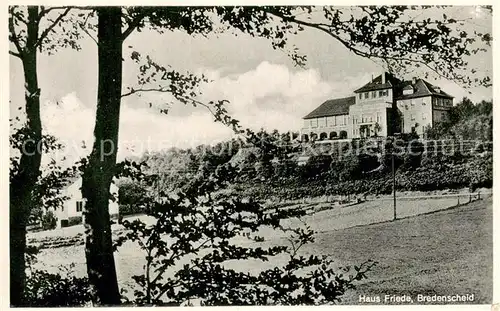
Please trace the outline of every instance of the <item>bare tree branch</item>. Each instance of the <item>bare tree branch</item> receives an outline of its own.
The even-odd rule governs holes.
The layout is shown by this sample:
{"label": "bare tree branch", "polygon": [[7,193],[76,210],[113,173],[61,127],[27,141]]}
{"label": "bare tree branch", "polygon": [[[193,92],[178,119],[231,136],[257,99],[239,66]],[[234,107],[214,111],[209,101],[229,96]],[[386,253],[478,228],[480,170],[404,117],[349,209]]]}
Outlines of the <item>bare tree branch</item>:
{"label": "bare tree branch", "polygon": [[131,89],[131,91],[127,93],[122,94],[121,97],[124,97],[132,95],[136,93],[147,92],[161,92],[165,93],[170,91],[169,90],[164,88],[151,88],[149,89]]}
{"label": "bare tree branch", "polygon": [[[197,105],[204,107],[215,117],[217,117],[216,116],[215,112],[211,109],[209,105],[206,104],[192,98],[176,94],[177,95],[174,95],[176,99],[181,100],[186,102],[190,102]],[[136,93],[147,92],[153,92],[168,93],[172,92],[168,89],[164,88],[150,88],[146,89],[132,89],[130,92],[122,94],[121,97],[124,97],[129,96]]]}
{"label": "bare tree branch", "polygon": [[35,45],[35,48],[41,45],[44,39],[46,38],[50,31],[52,31],[55,26],[70,12],[71,8],[72,7],[67,7],[64,12],[59,15],[52,24],[43,31]]}
{"label": "bare tree branch", "polygon": [[96,38],[94,38],[86,28],[87,27],[85,27],[92,13],[92,12],[88,14],[84,22],[83,23],[79,23],[80,28],[98,45],[99,44]]}
{"label": "bare tree branch", "polygon": [[46,9],[44,8],[46,7],[42,6],[40,11],[38,20],[40,21],[43,16],[47,14],[51,11],[54,10],[70,9],[89,10],[94,10],[95,8],[91,6],[53,6]]}
{"label": "bare tree branch", "polygon": [[[211,240],[207,239],[197,247],[192,250],[191,252],[177,253],[178,254],[172,253],[172,254],[168,260],[169,261],[173,261],[187,255],[191,253],[195,253],[202,249],[206,248],[205,245]],[[166,265],[165,266],[156,270],[157,274],[155,278],[150,282],[152,283],[156,283],[162,277],[164,273],[169,267],[170,266]],[[169,289],[167,288],[158,293],[156,296],[156,299],[160,299],[166,292]]]}
{"label": "bare tree branch", "polygon": [[[355,47],[347,41],[343,39],[339,36],[329,30],[327,24],[307,22],[307,21],[300,20],[294,17],[288,17],[277,13],[272,11],[267,10],[264,8],[263,10],[267,13],[279,18],[285,22],[289,22],[296,23],[300,25],[316,29],[321,31],[329,35],[335,39],[356,55],[369,59],[376,58],[385,60],[389,59],[397,61],[407,61],[420,64],[426,67],[441,77],[446,77],[435,68],[431,66],[426,62],[419,60],[410,58],[389,56],[387,55],[378,55],[363,51]],[[419,54],[417,53],[408,51],[413,54]]]}
{"label": "bare tree branch", "polygon": [[[10,41],[13,42],[16,48],[19,55],[22,56],[23,52],[23,50],[21,46],[20,45],[19,40],[16,34],[14,25],[13,18],[14,17],[10,16],[8,25],[10,34],[9,37]],[[13,8],[11,8],[10,11],[13,12]]]}
{"label": "bare tree branch", "polygon": [[9,50],[9,54],[15,56],[19,58],[21,58],[21,54],[17,53],[13,51]]}
{"label": "bare tree branch", "polygon": [[133,19],[129,24],[127,29],[123,32],[121,40],[123,41],[138,27],[142,20],[143,20],[144,16],[145,15],[141,14]]}
{"label": "bare tree branch", "polygon": [[9,51],[9,54],[13,56],[21,58],[21,54],[17,53],[13,51]]}
{"label": "bare tree branch", "polygon": [[26,25],[28,24],[27,20],[24,19],[22,15],[17,12],[16,12],[12,9],[10,13],[10,14],[14,16],[20,21]]}

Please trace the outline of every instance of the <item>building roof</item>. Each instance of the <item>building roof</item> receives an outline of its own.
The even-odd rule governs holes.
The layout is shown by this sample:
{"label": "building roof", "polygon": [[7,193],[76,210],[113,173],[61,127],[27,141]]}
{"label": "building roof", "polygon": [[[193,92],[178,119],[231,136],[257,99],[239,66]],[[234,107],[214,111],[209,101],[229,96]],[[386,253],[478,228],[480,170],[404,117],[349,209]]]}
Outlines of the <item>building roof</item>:
{"label": "building roof", "polygon": [[403,90],[414,90],[411,84],[407,84],[407,85],[403,87]]}
{"label": "building roof", "polygon": [[396,98],[397,100],[413,98],[428,96],[432,95],[439,96],[452,99],[453,97],[443,91],[439,88],[422,79],[417,79],[414,84],[412,81],[407,81],[403,82],[404,88],[402,89],[407,89],[408,86],[412,86],[414,91],[413,94],[408,94],[404,95],[404,94]]}
{"label": "building roof", "polygon": [[382,74],[378,76],[368,83],[366,84],[362,87],[354,91],[354,93],[357,93],[370,91],[386,89],[394,87],[399,85],[402,81],[397,78],[393,75],[387,72],[384,72],[383,75],[385,75],[385,83],[382,83]]}
{"label": "building roof", "polygon": [[308,119],[320,117],[341,115],[345,115],[349,114],[349,107],[355,103],[355,96],[350,97],[342,98],[327,100],[322,104],[303,118],[304,119]]}
{"label": "building roof", "polygon": [[65,189],[69,187],[78,181],[82,177],[77,174],[78,175],[69,176],[59,181],[61,190]]}

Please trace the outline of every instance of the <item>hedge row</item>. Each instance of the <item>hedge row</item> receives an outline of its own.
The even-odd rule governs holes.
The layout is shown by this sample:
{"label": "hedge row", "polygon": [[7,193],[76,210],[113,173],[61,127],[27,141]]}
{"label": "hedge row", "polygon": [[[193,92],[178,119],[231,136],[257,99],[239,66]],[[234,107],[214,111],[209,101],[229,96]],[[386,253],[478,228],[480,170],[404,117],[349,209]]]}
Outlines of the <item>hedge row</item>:
{"label": "hedge row", "polygon": [[[277,201],[316,197],[324,195],[372,194],[390,194],[392,190],[392,174],[379,174],[372,177],[365,177],[361,179],[351,180],[342,182],[325,179],[320,179],[302,182],[298,179],[288,182],[284,180],[280,183],[256,183],[242,187],[240,193],[246,196],[257,197],[263,200]],[[492,158],[478,158],[461,164],[433,164],[428,167],[421,167],[415,170],[407,171],[399,170],[396,174],[396,189],[400,191],[428,191],[465,188],[469,187],[473,190],[481,187],[491,187],[493,181]]]}

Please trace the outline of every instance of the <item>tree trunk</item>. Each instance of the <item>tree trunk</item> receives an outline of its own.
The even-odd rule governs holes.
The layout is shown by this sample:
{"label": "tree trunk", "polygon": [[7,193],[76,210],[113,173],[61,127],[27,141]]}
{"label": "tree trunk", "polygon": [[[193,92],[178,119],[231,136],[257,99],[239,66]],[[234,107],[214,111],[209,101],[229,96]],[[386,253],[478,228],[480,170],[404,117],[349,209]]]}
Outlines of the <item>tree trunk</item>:
{"label": "tree trunk", "polygon": [[32,205],[32,193],[40,174],[42,129],[40,114],[40,91],[37,78],[37,54],[35,46],[38,36],[38,7],[28,7],[28,21],[26,46],[21,58],[24,72],[25,86],[26,115],[27,121],[26,127],[27,133],[21,152],[18,173],[11,179],[10,190],[10,222],[9,226],[10,232],[10,305],[15,306],[26,306],[24,295],[26,279],[25,270],[26,232],[26,228]]}
{"label": "tree trunk", "polygon": [[122,77],[121,9],[117,7],[103,7],[98,9],[98,86],[96,120],[94,131],[95,140],[88,164],[83,174],[82,194],[86,201],[85,215],[86,223],[86,250],[87,270],[90,282],[95,292],[94,302],[103,305],[116,305],[120,303],[120,296],[113,254],[111,229],[109,213],[110,185],[114,176],[116,161],[119,125]]}

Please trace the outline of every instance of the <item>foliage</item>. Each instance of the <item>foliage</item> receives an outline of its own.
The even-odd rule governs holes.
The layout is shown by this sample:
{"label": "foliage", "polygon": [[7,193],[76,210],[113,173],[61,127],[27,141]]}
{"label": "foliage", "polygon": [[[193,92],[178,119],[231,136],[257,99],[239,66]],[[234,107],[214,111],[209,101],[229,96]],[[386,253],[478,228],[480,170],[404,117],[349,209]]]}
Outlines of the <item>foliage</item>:
{"label": "foliage", "polygon": [[339,161],[332,161],[330,169],[330,175],[333,180],[337,180],[341,182],[351,179],[356,179],[360,177],[361,173],[361,167],[360,162],[358,156],[352,154],[341,158]]}
{"label": "foliage", "polygon": [[[43,167],[42,173],[38,177],[32,193],[32,199],[33,205],[30,214],[30,222],[38,222],[43,220],[44,215],[48,217],[47,219],[54,217],[53,215],[46,215],[45,210],[50,209],[59,209],[68,198],[67,196],[63,195],[62,191],[66,185],[67,180],[75,175],[77,167],[76,166],[64,169],[52,158],[48,164]],[[11,132],[9,139],[11,151],[10,160],[10,177],[11,181],[18,173],[20,162],[20,152],[23,148],[23,144],[29,139],[29,135],[26,125],[17,126],[11,123]],[[45,155],[50,156],[52,152],[62,151],[64,147],[53,135],[47,134],[43,134],[41,141],[41,150]]]}
{"label": "foliage", "polygon": [[[257,305],[321,304],[337,302],[347,289],[353,288],[354,282],[363,279],[374,263],[369,261],[354,269],[351,274],[345,275],[337,273],[332,266],[332,261],[326,257],[311,256],[307,257],[300,255],[299,250],[303,245],[314,241],[312,231],[308,228],[284,225],[284,220],[305,215],[303,210],[281,210],[265,211],[259,202],[234,194],[222,192],[236,176],[236,172],[228,167],[217,174],[200,175],[193,183],[175,196],[164,196],[160,202],[152,201],[149,215],[154,221],[146,223],[140,220],[122,222],[127,230],[116,242],[117,248],[126,241],[135,241],[145,253],[146,261],[143,275],[133,276],[139,288],[134,291],[134,297],[130,302],[137,305],[182,305],[196,300],[203,305]],[[239,260],[255,260],[266,261],[281,254],[288,258],[284,265],[265,269],[257,273],[253,273],[231,269],[227,264]],[[290,246],[258,245],[265,241],[260,230],[264,228],[279,230],[289,235]],[[348,267],[342,272],[351,272]]]}
{"label": "foliage", "polygon": [[52,273],[32,268],[37,261],[37,256],[39,249],[34,246],[28,246],[25,254],[27,266],[27,279],[24,298],[24,305],[27,307],[80,307],[89,305],[90,301],[90,286],[86,277],[81,278],[73,275],[74,264],[73,263],[66,267],[59,267],[58,273]]}
{"label": "foliage", "polygon": [[[30,6],[31,11],[25,6],[9,6],[9,41],[12,42],[16,50],[9,53],[22,59],[26,53],[32,51],[34,44],[35,49],[50,55],[55,54],[58,50],[68,48],[79,50],[81,49],[79,42],[83,37],[80,27],[86,20],[89,13],[81,12],[77,13],[78,9],[69,7],[56,7]],[[36,24],[36,32],[30,32]]]}
{"label": "foliage", "polygon": [[142,204],[141,200],[147,195],[147,189],[140,184],[136,183],[131,180],[123,180],[117,184],[118,188],[119,188],[118,193],[118,203],[127,205],[132,204]]}
{"label": "foliage", "polygon": [[291,177],[289,176],[294,176],[298,170],[298,167],[297,162],[292,159],[287,158],[277,162],[273,163],[273,168],[275,179],[288,179]]}
{"label": "foliage", "polygon": [[42,215],[41,222],[43,230],[51,230],[56,228],[57,226],[57,218],[53,212],[49,210]]}
{"label": "foliage", "polygon": [[[366,193],[390,193],[392,189],[391,176],[392,155],[387,146],[371,148],[367,141],[356,141],[351,143],[353,149],[344,149],[345,145],[331,148],[325,152],[317,146],[302,145],[302,153],[307,152],[311,155],[305,165],[299,167],[295,159],[300,147],[293,147],[288,155],[282,155],[283,151],[278,149],[268,150],[268,156],[273,156],[272,174],[264,179],[255,169],[259,164],[263,152],[258,148],[245,148],[223,165],[235,166],[237,171],[237,182],[235,186],[244,196],[274,201],[290,200],[327,195]],[[487,164],[484,169],[472,164],[481,161],[488,164],[488,157],[477,157],[463,153],[457,147],[452,154],[452,149],[446,147],[447,143],[439,142],[431,150],[413,136],[409,135],[400,137],[395,146],[395,165],[399,182],[396,187],[401,190],[436,190],[460,187],[469,187],[470,183],[484,185],[491,184],[491,172],[486,174]],[[429,170],[429,182],[425,181],[426,175],[425,170]],[[460,174],[460,170],[467,171],[468,174]],[[224,163],[225,157],[217,163]],[[207,173],[214,173],[214,170],[207,170]]]}
{"label": "foliage", "polygon": [[69,275],[71,274],[66,272],[66,276],[62,276],[63,272],[59,273],[51,273],[40,270],[33,270],[28,273],[27,278],[25,299],[28,307],[79,307],[87,306],[90,301],[90,287],[87,278],[81,278]]}
{"label": "foliage", "polygon": [[469,99],[465,97],[462,100],[450,109],[450,116],[447,121],[438,123],[434,127],[426,129],[426,134],[429,139],[442,139],[447,138],[456,139],[471,140],[492,141],[493,135],[493,120],[492,101],[482,101],[482,102],[475,104]]}
{"label": "foliage", "polygon": [[120,204],[119,207],[119,215],[122,216],[132,215],[145,213],[146,211],[146,209],[144,205],[132,204],[125,204],[127,205]]}
{"label": "foliage", "polygon": [[83,217],[81,216],[73,216],[68,218],[68,226],[73,226],[78,225],[83,223]]}

